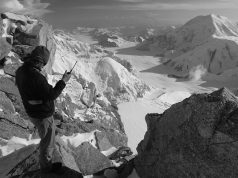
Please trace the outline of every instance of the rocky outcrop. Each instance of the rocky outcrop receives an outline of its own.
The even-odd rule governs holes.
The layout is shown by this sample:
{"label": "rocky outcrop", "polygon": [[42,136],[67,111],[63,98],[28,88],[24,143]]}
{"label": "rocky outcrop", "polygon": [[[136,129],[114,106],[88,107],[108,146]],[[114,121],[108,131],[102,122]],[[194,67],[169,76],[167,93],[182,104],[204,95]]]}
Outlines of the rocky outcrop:
{"label": "rocky outcrop", "polygon": [[95,148],[89,143],[86,142],[77,147],[75,151],[74,157],[76,160],[80,171],[85,175],[91,175],[95,173],[110,167],[113,167],[113,163],[105,156],[98,150]]}
{"label": "rocky outcrop", "polygon": [[[10,51],[10,50],[16,53],[19,56],[15,56],[15,60],[13,63],[14,58],[11,57],[11,61],[11,65],[6,66],[7,69],[5,70],[8,75],[9,73],[9,68],[13,67],[15,65],[14,69],[15,69],[20,66],[19,65],[19,57],[22,59],[30,53],[35,47],[39,45],[43,45],[47,47],[49,49],[50,53],[50,61],[53,61],[48,63],[48,67],[52,67],[52,64],[54,60],[56,48],[56,46],[54,42],[54,37],[52,27],[43,21],[30,16],[21,15],[12,13],[5,13],[8,19],[8,25],[4,24],[7,27],[2,27],[3,25],[2,19],[1,22],[1,26],[0,28],[7,28],[2,32],[0,40],[1,46],[0,52],[1,54],[1,59],[5,56],[7,56]],[[17,20],[19,20],[25,23],[23,31],[16,33],[8,34],[9,31]],[[13,40],[11,44],[7,43],[7,38],[12,38]],[[11,69],[9,74],[13,75],[15,71]]]}
{"label": "rocky outcrop", "polygon": [[[7,177],[18,177],[22,175],[26,177],[37,177],[38,174],[40,174],[39,169],[39,150],[37,145],[30,145],[19,150],[5,157],[1,158],[1,163],[3,163],[6,165],[3,170],[0,171],[1,172],[0,174],[2,178]],[[80,175],[78,167],[76,162],[72,154],[72,152],[61,140],[57,140],[57,150],[54,155],[56,155],[56,154],[60,155],[64,166],[69,170],[65,172],[67,173],[70,169],[71,170],[78,173],[78,175]],[[30,176],[28,175],[33,174]],[[49,178],[49,175],[45,175],[48,176]]]}
{"label": "rocky outcrop", "polygon": [[17,113],[13,103],[5,93],[0,91],[0,138],[6,139],[10,139],[11,137],[16,136],[23,138],[28,138],[29,136],[29,130],[33,128],[32,124],[27,120],[24,119]]}
{"label": "rocky outcrop", "polygon": [[237,177],[238,173],[236,166],[238,162],[237,156],[238,152],[237,138],[238,140],[237,129],[238,99],[228,90],[223,88],[210,94],[195,94],[181,102],[171,106],[171,107],[162,114],[147,114],[146,119],[148,129],[143,141],[137,146],[138,156],[135,162],[136,169],[140,177],[152,178],[163,177],[189,177],[212,177],[216,178],[229,177]]}
{"label": "rocky outcrop", "polygon": [[99,45],[103,47],[119,47],[124,41],[125,40],[121,37],[120,33],[119,33],[115,31],[111,31],[107,29],[103,29],[104,28],[100,29],[94,29],[94,30],[90,32],[93,37],[97,40]]}
{"label": "rocky outcrop", "polygon": [[101,45],[103,47],[119,47],[119,44],[114,40],[110,38],[106,38],[108,39],[101,40],[99,43],[99,45]]}
{"label": "rocky outcrop", "polygon": [[[78,175],[76,176],[80,177],[82,173],[84,175],[90,175],[101,171],[107,168],[114,166],[111,160],[110,160],[99,151],[90,144],[86,142],[75,148],[66,144],[57,136],[56,145],[55,157],[60,156],[60,160],[62,161],[64,168],[63,167],[64,173],[60,176],[63,177],[69,174]],[[5,164],[4,171],[2,166],[0,166],[0,178],[9,177],[17,177],[23,174],[26,177],[37,177],[41,175],[39,171],[39,152],[38,145],[30,145],[23,148],[7,156],[0,158],[1,164]],[[47,176],[50,177],[50,173],[43,176]],[[53,174],[51,175],[57,177],[57,176]]]}

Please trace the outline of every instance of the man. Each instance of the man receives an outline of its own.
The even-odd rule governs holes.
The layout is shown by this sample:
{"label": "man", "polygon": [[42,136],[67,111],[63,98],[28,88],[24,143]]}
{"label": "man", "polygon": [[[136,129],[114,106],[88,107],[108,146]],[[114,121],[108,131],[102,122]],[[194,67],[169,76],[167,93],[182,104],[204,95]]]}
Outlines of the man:
{"label": "man", "polygon": [[57,82],[54,88],[49,84],[46,79],[41,73],[42,68],[46,65],[49,59],[50,53],[46,47],[42,46],[37,46],[27,58],[24,63],[16,72],[16,84],[19,90],[25,109],[31,120],[35,126],[38,130],[39,135],[41,139],[40,146],[40,164],[42,172],[53,172],[57,169],[61,167],[61,163],[54,163],[53,156],[54,151],[55,147],[55,127],[54,120],[52,116],[55,110],[54,101],[61,93],[65,87],[71,76],[71,74],[66,71],[61,80]]}

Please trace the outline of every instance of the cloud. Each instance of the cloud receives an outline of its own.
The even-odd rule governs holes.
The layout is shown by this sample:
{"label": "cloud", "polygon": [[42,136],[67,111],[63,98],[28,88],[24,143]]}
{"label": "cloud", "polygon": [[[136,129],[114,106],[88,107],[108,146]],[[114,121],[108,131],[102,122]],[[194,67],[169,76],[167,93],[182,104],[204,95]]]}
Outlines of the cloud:
{"label": "cloud", "polygon": [[52,12],[46,8],[51,4],[47,3],[41,3],[41,1],[39,0],[25,0],[21,1],[17,0],[0,0],[0,11],[3,12],[14,12],[22,14],[29,14],[37,16],[41,16],[47,13]]}
{"label": "cloud", "polygon": [[16,11],[21,10],[25,7],[17,0],[1,0],[0,3],[0,10],[3,11]]}
{"label": "cloud", "polygon": [[203,76],[207,73],[207,70],[201,65],[194,67],[190,70],[189,75],[189,79],[193,81],[197,81],[201,80]]}
{"label": "cloud", "polygon": [[79,6],[74,7],[78,9],[99,10],[125,10],[132,11],[136,10],[140,11],[173,10],[195,10],[226,9],[238,9],[238,4],[237,0],[208,0],[210,1],[204,0],[109,0],[105,0],[97,1],[93,0],[89,1],[82,0],[78,0],[78,5],[81,5]]}
{"label": "cloud", "polygon": [[200,10],[219,9],[238,9],[238,3],[236,2],[232,2],[228,1],[224,2],[220,1],[215,3],[210,2],[206,2],[182,3],[153,3],[149,4],[149,3],[139,4],[132,6],[126,8],[129,10]]}
{"label": "cloud", "polygon": [[[199,10],[220,9],[238,9],[238,4],[237,0],[209,0],[209,2],[206,0],[111,0],[111,4],[106,0],[102,1],[99,1],[102,3],[91,3],[89,2],[78,7],[80,9],[92,9],[97,10],[95,9],[101,10],[106,9],[111,10],[109,9],[128,10],[146,10],[144,11],[153,10]],[[80,1],[84,2],[84,0]]]}

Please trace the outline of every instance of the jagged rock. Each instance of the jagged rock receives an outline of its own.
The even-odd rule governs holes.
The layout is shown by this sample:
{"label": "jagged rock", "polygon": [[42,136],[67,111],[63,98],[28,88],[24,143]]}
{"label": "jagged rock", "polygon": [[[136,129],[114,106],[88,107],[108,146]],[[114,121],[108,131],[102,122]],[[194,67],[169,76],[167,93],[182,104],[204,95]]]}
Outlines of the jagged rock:
{"label": "jagged rock", "polygon": [[16,136],[22,138],[28,138],[29,136],[30,131],[33,127],[30,121],[26,120],[25,120],[18,115],[15,115],[7,113],[0,112],[0,137],[5,139],[9,139],[14,136]]}
{"label": "jagged rock", "polygon": [[6,95],[5,93],[0,91],[0,108],[1,112],[12,114],[15,114],[15,109],[11,101]]}
{"label": "jagged rock", "polygon": [[4,66],[4,73],[14,77],[15,75],[16,70],[22,65],[18,63],[13,63],[15,64],[8,64]]}
{"label": "jagged rock", "polygon": [[0,83],[1,83],[0,87],[0,91],[4,92],[5,93],[12,94],[16,96],[20,96],[19,92],[15,84],[16,83],[14,83],[12,78],[4,77],[0,77]]}
{"label": "jagged rock", "polygon": [[11,45],[6,41],[6,38],[0,37],[0,47],[1,45],[0,52],[0,59],[5,58],[3,57],[7,56],[11,49]]}
{"label": "jagged rock", "polygon": [[95,173],[103,170],[110,167],[113,167],[113,165],[111,161],[98,150],[91,145],[90,143],[86,142],[83,143],[75,149],[75,159],[81,172],[85,175],[91,175]]}
{"label": "jagged rock", "polygon": [[27,56],[34,50],[35,46],[23,45],[14,45],[12,51],[17,54],[18,54],[19,58],[23,61],[25,60],[23,59]]}
{"label": "jagged rock", "polygon": [[[54,60],[56,48],[56,44],[54,43],[54,39],[52,27],[40,19],[37,19],[33,17],[11,13],[5,13],[8,18],[11,19],[11,22],[16,22],[14,21],[20,20],[24,22],[26,24],[24,28],[25,28],[25,32],[20,32],[20,34],[14,34],[13,37],[14,41],[13,46],[13,51],[19,55],[21,59],[22,59],[32,52],[31,51],[37,46],[40,45],[46,46],[49,49],[50,53],[50,61],[47,66],[48,68],[52,67]],[[11,50],[7,50],[9,47],[8,48],[2,45],[1,46],[1,50],[8,51],[8,52],[1,52],[2,56],[3,56],[10,51]],[[2,38],[2,43],[0,44],[5,44],[4,41],[7,41],[6,40]]]}
{"label": "jagged rock", "polygon": [[0,158],[1,163],[0,170],[0,177],[3,178],[10,177],[18,175],[23,174],[24,171],[31,169],[35,170],[39,169],[39,165],[36,166],[35,160],[37,159],[38,155],[36,155],[37,151],[35,151],[37,147],[36,145],[31,145],[29,146],[28,146],[16,151],[13,153],[7,156]]}
{"label": "jagged rock", "polygon": [[[59,127],[64,130],[64,135],[69,136],[73,134],[74,133],[82,133],[91,132],[95,130],[97,130],[101,131],[99,134],[105,135],[107,139],[108,139],[110,144],[116,147],[122,146],[126,146],[127,144],[127,140],[128,140],[126,135],[118,132],[113,129],[103,127],[100,123],[94,123],[96,122],[89,123],[91,122],[86,122],[78,120],[67,120],[63,122],[62,122],[60,126]],[[103,142],[105,141],[105,143],[108,142],[104,140]],[[106,144],[105,146],[107,147]],[[99,142],[101,142],[100,140]]]}
{"label": "jagged rock", "polygon": [[4,92],[11,101],[13,104],[16,112],[18,112],[22,118],[27,119],[28,119],[28,115],[27,115],[23,106],[23,104],[18,90],[16,85],[15,84],[13,80],[13,78],[7,77],[0,77],[0,83],[1,83],[0,87],[0,91]]}
{"label": "jagged rock", "polygon": [[59,97],[56,101],[56,107],[58,111],[62,114],[63,113],[69,117],[73,118],[74,116],[74,111],[79,108],[80,108],[80,107],[76,105],[76,104],[72,102],[72,100],[68,94],[64,95],[62,93],[60,97],[59,95]]}
{"label": "jagged rock", "polygon": [[97,141],[97,146],[100,151],[105,151],[112,147],[112,146],[107,137],[105,133],[103,132],[95,132],[95,137]]}
{"label": "jagged rock", "polygon": [[15,73],[16,71],[22,64],[21,60],[20,60],[18,55],[17,55],[12,52],[11,51],[11,55],[7,56],[5,59],[5,63],[3,65],[4,73],[13,77],[15,77]]}
{"label": "jagged rock", "polygon": [[118,47],[120,46],[116,43],[118,42],[116,42],[112,39],[110,38],[106,38],[108,39],[105,39],[99,42],[99,46],[100,45],[104,47]]}
{"label": "jagged rock", "polygon": [[144,139],[137,148],[138,153],[138,157],[135,158],[135,167],[140,177],[154,178],[157,177],[175,177],[179,178],[192,177],[210,177],[214,178],[231,177],[238,177],[238,172],[236,166],[238,163],[238,146],[237,142],[238,136],[237,132],[238,126],[237,118],[238,100],[229,90],[223,88],[210,94],[195,94],[181,102],[172,106],[161,115],[157,115],[147,116],[148,131],[147,131]]}
{"label": "jagged rock", "polygon": [[5,93],[0,91],[0,137],[5,139],[9,139],[13,136],[16,136],[24,138],[28,138],[29,134],[29,128],[33,128],[32,127],[29,121],[23,119],[20,115],[16,114],[15,108],[11,100],[7,97]]}
{"label": "jagged rock", "polygon": [[137,36],[137,40],[140,44],[141,43],[145,40],[143,37],[139,36],[138,38]]}
{"label": "jagged rock", "polygon": [[83,172],[79,169],[77,161],[74,156],[73,150],[70,149],[67,144],[66,144],[58,137],[56,137],[56,146],[58,153],[62,156],[62,160],[64,165],[65,166],[78,172]]}
{"label": "jagged rock", "polygon": [[46,173],[41,173],[39,170],[35,171],[28,172],[22,175],[13,176],[10,178],[83,178],[82,174],[74,170],[67,167],[64,167],[62,168],[63,172],[62,174]]}
{"label": "jagged rock", "polygon": [[109,138],[109,141],[113,146],[118,147],[123,146],[127,146],[127,143],[128,139],[126,135],[126,134],[119,133],[118,131],[112,129],[108,129],[107,131],[106,129],[106,133],[108,140]]}
{"label": "jagged rock", "polygon": [[[22,177],[20,176],[33,178],[42,176],[45,177],[58,177],[57,175],[51,174],[43,174],[45,175],[40,174],[39,169],[39,152],[38,145],[30,145],[28,146],[16,151],[13,153],[7,156],[0,158],[1,163],[0,166],[0,176],[1,178],[8,177]],[[56,151],[57,149],[56,153],[61,155],[63,164],[64,165],[65,173],[60,177],[63,177],[67,175],[72,175],[80,177],[81,175],[79,170],[72,153],[72,150],[67,147],[61,140],[56,137]]]}
{"label": "jagged rock", "polygon": [[[1,83],[0,87],[0,91],[4,92],[11,101],[13,104],[16,112],[19,113],[22,118],[27,119],[29,118],[25,111],[19,92],[16,85],[15,86],[14,79],[10,77],[0,77],[0,83]],[[0,103],[1,105],[1,101]]]}

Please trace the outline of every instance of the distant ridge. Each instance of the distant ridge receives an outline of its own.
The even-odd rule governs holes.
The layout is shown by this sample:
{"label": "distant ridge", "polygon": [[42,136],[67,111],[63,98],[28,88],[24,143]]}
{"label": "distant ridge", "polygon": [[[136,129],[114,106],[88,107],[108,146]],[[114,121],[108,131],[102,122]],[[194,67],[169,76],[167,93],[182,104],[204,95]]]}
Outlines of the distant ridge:
{"label": "distant ridge", "polygon": [[155,37],[154,36],[152,40],[150,39],[143,42],[139,49],[153,49],[157,51],[164,57],[169,60],[165,65],[173,69],[172,76],[176,76],[183,77],[187,78],[196,68],[202,69],[204,73],[210,73],[218,75],[223,75],[227,70],[232,75],[233,72],[229,71],[236,69],[238,65],[238,27],[235,23],[231,22],[228,18],[220,15],[208,14],[210,15],[198,16],[190,20],[182,26],[178,28]]}

